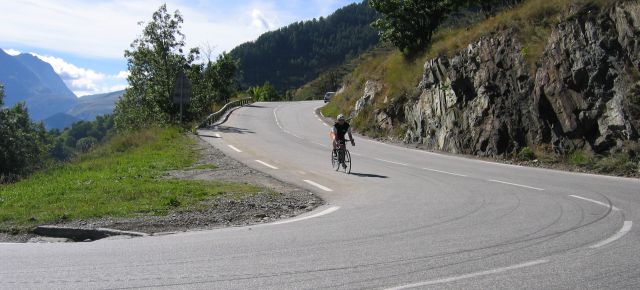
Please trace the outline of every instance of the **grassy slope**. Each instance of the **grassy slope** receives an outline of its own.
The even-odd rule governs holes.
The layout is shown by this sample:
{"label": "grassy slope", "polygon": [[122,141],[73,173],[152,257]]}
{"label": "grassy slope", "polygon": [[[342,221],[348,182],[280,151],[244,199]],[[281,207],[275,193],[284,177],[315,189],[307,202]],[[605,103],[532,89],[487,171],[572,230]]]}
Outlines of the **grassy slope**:
{"label": "grassy slope", "polygon": [[191,167],[199,156],[194,147],[194,141],[175,129],[151,129],[122,136],[116,136],[104,145],[68,164],[40,173],[14,184],[0,185],[0,231],[23,231],[35,225],[69,219],[80,219],[106,217],[125,217],[140,214],[165,214],[172,208],[189,206],[224,193],[247,193],[258,192],[257,188],[248,185],[165,179],[161,176],[167,171]]}
{"label": "grassy slope", "polygon": [[[604,5],[608,0],[528,0],[512,9],[499,13],[495,16],[479,22],[469,27],[465,27],[441,29],[435,34],[432,44],[423,54],[411,59],[407,59],[397,50],[388,50],[383,53],[365,55],[366,60],[361,62],[347,78],[346,85],[344,92],[336,96],[333,101],[323,108],[323,113],[328,116],[334,116],[340,113],[348,114],[357,100],[363,93],[364,84],[368,80],[374,80],[381,81],[384,86],[381,96],[388,96],[391,104],[394,100],[403,96],[412,96],[417,93],[416,88],[422,76],[423,67],[425,62],[440,55],[452,56],[480,38],[498,30],[510,28],[514,29],[518,38],[523,44],[524,48],[522,52],[533,69],[537,60],[542,54],[552,28],[559,22],[561,13],[571,4],[583,5],[587,4]],[[371,125],[370,120],[355,120],[357,129],[366,133],[370,128],[366,127]],[[383,98],[376,98],[374,108],[380,108],[386,106],[382,102]],[[371,116],[362,116],[368,118]]]}
{"label": "grassy slope", "polygon": [[[334,116],[341,113],[349,115],[356,101],[363,95],[364,85],[368,79],[383,82],[383,90],[374,101],[373,108],[369,107],[351,122],[355,128],[362,133],[374,137],[386,136],[397,137],[404,133],[402,125],[397,127],[394,132],[382,132],[375,124],[371,110],[383,108],[399,98],[417,96],[416,87],[422,77],[424,63],[429,59],[439,56],[451,57],[482,37],[503,29],[513,29],[524,47],[522,52],[533,71],[536,67],[536,61],[541,57],[553,27],[557,24],[571,5],[595,5],[601,7],[615,3],[609,0],[528,0],[512,9],[499,13],[494,17],[488,18],[468,27],[442,29],[437,32],[430,47],[423,54],[408,60],[397,50],[380,50],[363,55],[359,64],[346,78],[346,89],[322,109],[324,116]],[[584,157],[585,152],[575,152],[568,156],[558,156],[534,149],[532,160],[536,158],[547,164],[565,164],[571,168],[618,175],[633,175],[640,171],[640,160],[631,160],[621,155]],[[385,95],[391,101],[386,104],[382,102]]]}

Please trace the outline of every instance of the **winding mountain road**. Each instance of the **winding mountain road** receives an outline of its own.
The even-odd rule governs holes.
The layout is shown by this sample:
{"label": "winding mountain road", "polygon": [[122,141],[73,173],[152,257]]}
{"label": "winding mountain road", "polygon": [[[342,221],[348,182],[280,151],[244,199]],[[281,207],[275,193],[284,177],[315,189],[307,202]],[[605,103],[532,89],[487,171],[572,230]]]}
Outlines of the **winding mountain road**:
{"label": "winding mountain road", "polygon": [[580,174],[492,163],[387,145],[356,136],[356,147],[349,147],[354,161],[351,175],[331,170],[328,137],[329,128],[314,112],[322,102],[297,102],[292,103],[257,103],[237,110],[222,127],[214,131],[201,131],[209,143],[247,165],[319,194],[326,200],[327,205],[303,216],[270,224],[131,239],[68,244],[0,244],[0,288],[99,288],[119,289],[136,288],[266,289],[312,289],[327,288],[350,289],[461,288],[486,289],[551,289],[640,288],[640,224],[640,180]]}

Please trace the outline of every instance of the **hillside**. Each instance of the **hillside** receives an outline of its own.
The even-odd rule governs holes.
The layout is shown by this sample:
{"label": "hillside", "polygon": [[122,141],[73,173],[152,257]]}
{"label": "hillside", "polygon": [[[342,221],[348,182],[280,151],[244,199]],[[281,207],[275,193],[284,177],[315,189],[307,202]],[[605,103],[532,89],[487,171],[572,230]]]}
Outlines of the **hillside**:
{"label": "hillside", "polygon": [[66,112],[67,114],[83,120],[93,120],[96,116],[114,113],[113,112],[116,102],[126,91],[122,90],[103,94],[85,96],[78,99],[78,103]]}
{"label": "hillside", "polygon": [[353,4],[338,10],[328,17],[295,23],[283,28],[263,34],[255,41],[242,44],[229,53],[240,60],[240,68],[243,74],[241,80],[242,85],[246,87],[260,85],[267,81],[271,83],[280,91],[297,88],[315,78],[322,72],[342,64],[346,60],[367,50],[379,42],[377,31],[369,26],[378,14],[364,2],[359,4]]}
{"label": "hillside", "polygon": [[18,102],[25,102],[29,110],[31,117],[35,120],[42,120],[54,114],[66,111],[77,103],[77,97],[71,92],[49,64],[29,54],[23,54],[16,56],[9,55],[0,49],[0,83],[4,84],[5,88],[6,97],[5,101],[7,106],[11,106]]}
{"label": "hillside", "polygon": [[565,159],[577,163],[589,163],[600,155],[615,158],[606,162],[623,164],[622,174],[637,170],[637,166],[623,160],[640,160],[639,130],[640,126],[640,44],[640,3],[633,1],[599,1],[577,0],[553,1],[529,0],[516,7],[469,27],[439,30],[426,54],[408,61],[397,51],[368,56],[347,78],[345,91],[324,109],[325,114],[347,113],[354,117],[353,125],[360,131],[375,137],[391,138],[428,149],[483,156],[502,157]]}
{"label": "hillside", "polygon": [[41,121],[45,124],[44,125],[47,130],[54,129],[62,130],[71,126],[72,124],[81,120],[75,117],[65,113],[57,113]]}

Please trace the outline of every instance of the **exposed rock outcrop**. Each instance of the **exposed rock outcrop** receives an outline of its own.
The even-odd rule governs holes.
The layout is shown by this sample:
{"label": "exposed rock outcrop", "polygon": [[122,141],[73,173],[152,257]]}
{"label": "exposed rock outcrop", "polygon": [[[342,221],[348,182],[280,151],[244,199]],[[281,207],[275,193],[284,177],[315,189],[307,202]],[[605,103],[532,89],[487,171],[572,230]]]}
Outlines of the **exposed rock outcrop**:
{"label": "exposed rock outcrop", "polygon": [[[640,124],[640,2],[631,1],[616,5],[606,11],[599,11],[595,7],[583,7],[575,11],[569,11],[562,22],[552,31],[543,53],[534,69],[526,61],[527,52],[511,30],[496,32],[472,44],[452,58],[440,57],[430,60],[425,64],[423,78],[418,87],[420,95],[405,102],[402,114],[389,116],[389,112],[376,111],[376,120],[392,127],[391,119],[406,123],[405,142],[422,144],[432,149],[487,156],[511,155],[526,146],[533,147],[544,144],[563,154],[576,149],[592,150],[599,153],[620,150],[629,142],[638,143]],[[375,86],[367,83],[365,95],[358,102],[356,113],[375,96]]]}

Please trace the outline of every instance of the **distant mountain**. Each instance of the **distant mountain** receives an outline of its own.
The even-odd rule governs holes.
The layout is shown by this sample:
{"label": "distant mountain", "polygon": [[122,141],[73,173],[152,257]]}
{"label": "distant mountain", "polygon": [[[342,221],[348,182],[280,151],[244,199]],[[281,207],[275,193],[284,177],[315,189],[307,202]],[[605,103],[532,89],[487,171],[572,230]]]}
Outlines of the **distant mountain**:
{"label": "distant mountain", "polygon": [[96,116],[110,114],[114,111],[116,101],[124,94],[125,90],[118,91],[109,93],[86,96],[79,98],[77,104],[66,112],[66,114],[70,115],[83,120],[93,120]]}
{"label": "distant mountain", "polygon": [[377,12],[370,7],[367,1],[357,4],[351,4],[336,11],[331,15],[327,17],[304,22],[298,22],[277,30],[263,34],[255,41],[243,44],[233,49],[230,54],[240,60],[240,68],[242,72],[241,84],[246,87],[260,85],[267,81],[274,85],[280,91],[297,88],[314,79],[322,72],[340,65],[350,58],[358,55],[379,43],[378,33],[369,25],[377,18]]}
{"label": "distant mountain", "polygon": [[29,111],[31,118],[35,120],[42,120],[57,113],[66,111],[72,107],[77,103],[77,98],[73,92],[71,92],[49,64],[30,54],[23,54],[16,56],[8,55],[0,48],[0,82],[5,86],[5,106],[11,106],[18,102],[25,102]]}
{"label": "distant mountain", "polygon": [[65,113],[57,113],[43,120],[44,125],[47,130],[53,129],[57,129],[62,130],[65,128],[69,127],[74,123],[82,120],[80,119],[75,117],[67,114]]}

